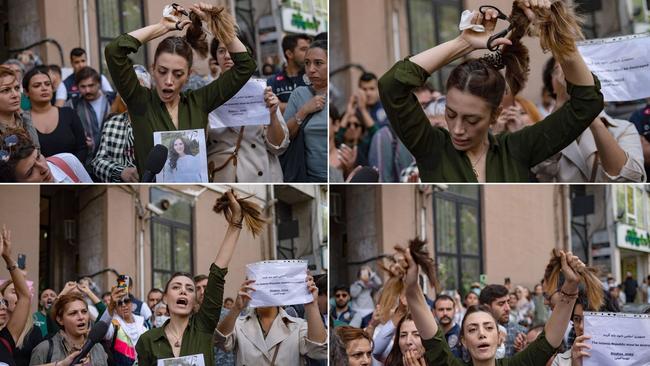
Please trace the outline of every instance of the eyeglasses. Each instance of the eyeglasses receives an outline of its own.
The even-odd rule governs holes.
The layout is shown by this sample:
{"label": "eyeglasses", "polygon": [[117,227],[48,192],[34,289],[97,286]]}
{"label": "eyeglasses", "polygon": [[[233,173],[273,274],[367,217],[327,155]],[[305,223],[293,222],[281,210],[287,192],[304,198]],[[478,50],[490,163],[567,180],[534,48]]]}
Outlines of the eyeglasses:
{"label": "eyeglasses", "polygon": [[129,298],[125,298],[125,299],[117,301],[117,306],[127,305],[131,303],[131,299]]}
{"label": "eyeglasses", "polygon": [[14,134],[7,136],[3,139],[4,144],[4,148],[0,151],[0,161],[1,161],[6,163],[11,157],[12,152],[13,154],[13,148],[18,142],[18,137]]}
{"label": "eyeglasses", "polygon": [[9,304],[7,299],[0,299],[0,306],[4,306],[3,305],[8,308],[8,306]]}

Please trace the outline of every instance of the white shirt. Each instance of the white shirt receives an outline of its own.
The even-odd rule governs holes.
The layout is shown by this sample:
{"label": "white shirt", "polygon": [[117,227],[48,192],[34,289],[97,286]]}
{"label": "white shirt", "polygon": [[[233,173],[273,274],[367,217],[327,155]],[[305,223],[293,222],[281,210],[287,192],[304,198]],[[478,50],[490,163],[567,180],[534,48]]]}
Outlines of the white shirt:
{"label": "white shirt", "polygon": [[56,100],[67,100],[67,90],[63,82],[61,82],[57,88],[56,93]]}
{"label": "white shirt", "polygon": [[[53,155],[61,159],[69,166],[72,171],[77,177],[79,179],[79,183],[94,183],[83,166],[83,165],[77,158],[77,157],[70,153],[61,153],[59,154]],[[54,183],[75,183],[73,179],[67,175],[64,171],[54,164],[48,161],[48,166],[54,178]]]}
{"label": "white shirt", "polygon": [[102,74],[101,77],[101,90],[105,92],[114,92],[114,90],[111,85],[107,78]]}
{"label": "white shirt", "polygon": [[105,117],[103,113],[104,113],[108,100],[104,94],[102,93],[96,100],[88,102],[91,104],[91,105],[95,113],[97,120],[98,126],[101,130],[103,119]]}

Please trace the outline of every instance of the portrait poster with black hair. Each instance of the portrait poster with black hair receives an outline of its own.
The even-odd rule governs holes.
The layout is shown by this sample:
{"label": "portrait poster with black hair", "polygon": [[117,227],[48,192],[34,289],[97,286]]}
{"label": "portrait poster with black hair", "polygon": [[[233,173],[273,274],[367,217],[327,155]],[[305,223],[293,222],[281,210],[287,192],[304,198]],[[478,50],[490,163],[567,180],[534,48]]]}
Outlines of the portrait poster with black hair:
{"label": "portrait poster with black hair", "polygon": [[154,145],[161,144],[168,148],[168,153],[167,159],[163,168],[156,176],[156,183],[208,183],[207,164],[207,153],[205,137],[205,132],[201,129],[193,130],[163,131],[154,132]]}
{"label": "portrait poster with black hair", "polygon": [[157,360],[157,366],[205,366],[204,358],[203,354],[194,354],[196,355],[191,355],[174,358],[161,359]]}

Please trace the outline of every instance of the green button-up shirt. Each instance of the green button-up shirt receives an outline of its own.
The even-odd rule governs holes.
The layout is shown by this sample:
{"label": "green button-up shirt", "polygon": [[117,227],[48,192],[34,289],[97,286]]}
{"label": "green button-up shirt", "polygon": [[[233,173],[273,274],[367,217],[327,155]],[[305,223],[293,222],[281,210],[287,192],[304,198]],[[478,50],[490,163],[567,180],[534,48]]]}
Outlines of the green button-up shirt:
{"label": "green button-up shirt", "polygon": [[[542,332],[532,343],[523,350],[512,357],[496,360],[495,366],[545,366],[549,359],[554,356],[556,350],[548,342],[545,336],[545,332]],[[466,366],[473,365],[473,362],[466,363],[462,360],[454,356],[445,339],[440,326],[437,333],[432,339],[422,340],[422,344],[425,349],[424,357],[428,365]]]}
{"label": "green button-up shirt", "polygon": [[[432,126],[413,93],[413,89],[424,84],[430,74],[418,65],[406,59],[394,65],[379,81],[380,98],[391,124],[400,139],[416,159],[422,182],[477,182],[471,163],[465,152],[456,150],[453,145],[450,134],[447,130]],[[531,168],[562,150],[578,137],[591,123],[603,109],[603,100],[598,79],[594,76],[595,86],[577,86],[567,82],[567,89],[571,99],[565,105],[538,123],[513,133],[506,133],[495,136],[489,133],[489,148],[486,158],[486,182],[528,182]]]}
{"label": "green button-up shirt", "polygon": [[[123,34],[107,45],[105,51],[105,55],[109,71],[116,89],[127,105],[133,129],[135,155],[138,171],[142,176],[148,152],[153,148],[153,132],[158,131],[171,131],[176,130],[164,103],[159,97],[155,89],[150,90],[140,85],[128,55],[136,52],[141,47],[141,43],[135,38],[127,34]],[[233,68],[225,72],[217,79],[206,86],[198,89],[181,92],[178,110],[178,130],[199,129],[205,128],[208,123],[208,114],[235,95],[249,79],[256,68],[256,63],[248,52],[232,53],[231,56],[235,64]]]}
{"label": "green button-up shirt", "polygon": [[[180,352],[179,356],[186,356],[198,354],[203,354],[205,365],[214,365],[213,335],[218,323],[221,310],[224,290],[225,277],[228,269],[221,269],[212,263],[203,302],[198,312],[192,315],[183,334]],[[170,342],[167,338],[164,329],[169,324],[169,320],[161,327],[152,329],[141,335],[136,345],[136,349],[139,366],[156,366],[158,359],[174,358]]]}

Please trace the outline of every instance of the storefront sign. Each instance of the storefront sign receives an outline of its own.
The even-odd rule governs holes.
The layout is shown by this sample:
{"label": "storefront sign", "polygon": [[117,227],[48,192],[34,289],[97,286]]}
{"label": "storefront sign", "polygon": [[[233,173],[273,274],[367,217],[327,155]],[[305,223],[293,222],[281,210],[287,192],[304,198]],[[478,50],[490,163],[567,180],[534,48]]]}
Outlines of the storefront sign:
{"label": "storefront sign", "polygon": [[650,234],[644,230],[627,225],[618,223],[617,226],[617,244],[619,248],[629,249],[633,250],[646,252],[650,253]]}
{"label": "storefront sign", "polygon": [[303,33],[310,35],[316,35],[327,30],[327,21],[325,17],[318,16],[306,13],[299,10],[284,7],[282,10],[282,23],[284,32]]}

